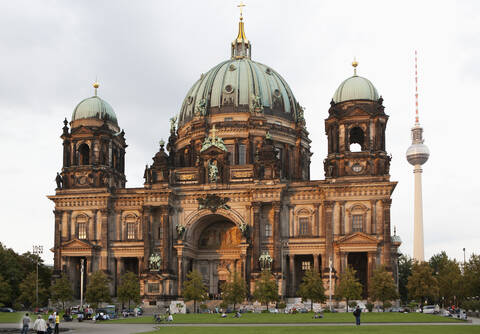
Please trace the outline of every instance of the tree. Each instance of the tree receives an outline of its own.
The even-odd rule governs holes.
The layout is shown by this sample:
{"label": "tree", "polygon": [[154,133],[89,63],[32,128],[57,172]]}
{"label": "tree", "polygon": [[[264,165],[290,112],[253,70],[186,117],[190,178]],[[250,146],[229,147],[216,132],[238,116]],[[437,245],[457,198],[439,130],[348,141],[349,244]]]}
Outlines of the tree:
{"label": "tree", "polygon": [[411,271],[413,263],[412,259],[406,255],[403,254],[398,257],[398,267],[399,293],[402,303],[406,304],[408,301],[408,288],[407,290],[408,279],[411,274]]}
{"label": "tree", "polygon": [[370,297],[375,301],[380,300],[382,304],[383,311],[385,311],[385,302],[388,300],[392,300],[398,297],[397,289],[391,273],[386,270],[384,266],[380,266],[380,267],[374,270],[373,275],[370,281],[369,288]]}
{"label": "tree", "polygon": [[356,272],[351,266],[347,266],[346,270],[340,274],[339,283],[336,287],[335,291],[335,295],[341,300],[345,299],[347,306],[347,313],[348,311],[348,304],[349,300],[356,299],[360,299],[362,292],[363,288],[361,284],[356,277]]}
{"label": "tree", "polygon": [[439,297],[443,297],[443,301],[451,305],[456,301],[460,301],[464,298],[465,294],[464,282],[458,262],[449,259],[448,261],[444,263],[442,267],[440,267],[436,276],[438,283],[439,293]]}
{"label": "tree", "polygon": [[[36,255],[28,252],[21,255],[0,243],[0,274],[9,285],[10,289],[10,296],[9,300],[5,302],[6,306],[13,306],[14,301],[16,301],[20,295],[20,283],[26,278],[29,273],[36,271],[36,263],[38,258],[39,264],[38,268],[39,270],[39,286],[46,287],[50,285],[51,279],[52,269],[43,264],[43,260]],[[47,294],[39,295],[41,301],[46,303]]]}
{"label": "tree", "polygon": [[310,300],[311,304],[311,309],[313,312],[313,303],[320,303],[326,301],[325,290],[321,276],[317,271],[307,270],[299,287],[297,294],[301,297],[303,302]]}
{"label": "tree", "polygon": [[[33,273],[28,274],[26,278],[21,282],[19,286],[20,294],[17,301],[23,304],[27,309],[36,304],[36,283],[37,285],[36,272],[31,272]],[[48,297],[47,291],[44,287],[42,283],[39,281],[38,289],[39,303],[37,306],[45,304]]]}
{"label": "tree", "polygon": [[438,296],[438,284],[437,280],[433,275],[433,270],[427,262],[415,262],[412,267],[412,273],[408,280],[407,288],[410,298],[420,302],[422,310],[424,301],[428,298],[432,299]]}
{"label": "tree", "polygon": [[11,288],[9,282],[4,279],[2,275],[0,275],[0,306],[3,306],[11,302],[11,295],[12,293]]}
{"label": "tree", "polygon": [[266,305],[268,310],[268,304],[271,302],[275,302],[279,300],[278,291],[278,287],[276,282],[273,278],[271,272],[267,270],[262,271],[260,279],[256,283],[255,290],[253,295],[255,299],[261,303]]}
{"label": "tree", "polygon": [[196,270],[192,270],[187,275],[187,279],[184,283],[183,288],[183,296],[186,301],[194,300],[194,313],[197,313],[196,305],[197,301],[205,301],[207,293],[207,289],[203,282],[202,275]]}
{"label": "tree", "polygon": [[62,302],[62,309],[65,310],[65,302],[71,301],[73,298],[73,292],[71,284],[67,276],[63,276],[55,280],[50,289],[52,301],[57,302]]}
{"label": "tree", "polygon": [[235,305],[241,303],[246,298],[247,292],[245,281],[241,278],[238,273],[233,275],[233,280],[224,283],[221,288],[224,302],[228,304],[232,304],[235,312]]}
{"label": "tree", "polygon": [[109,279],[104,272],[99,270],[95,272],[90,276],[86,289],[85,297],[87,302],[91,304],[93,308],[97,308],[100,303],[105,302],[110,302],[111,298],[109,288]]}
{"label": "tree", "polygon": [[117,293],[119,301],[123,303],[128,302],[128,309],[130,309],[130,302],[132,301],[136,304],[140,303],[141,298],[140,293],[140,286],[138,278],[136,274],[132,272],[128,272],[121,276],[120,284],[118,287],[118,291]]}
{"label": "tree", "polygon": [[480,255],[472,254],[469,260],[465,265],[464,272],[466,291],[466,295],[471,297],[476,296],[480,296]]}

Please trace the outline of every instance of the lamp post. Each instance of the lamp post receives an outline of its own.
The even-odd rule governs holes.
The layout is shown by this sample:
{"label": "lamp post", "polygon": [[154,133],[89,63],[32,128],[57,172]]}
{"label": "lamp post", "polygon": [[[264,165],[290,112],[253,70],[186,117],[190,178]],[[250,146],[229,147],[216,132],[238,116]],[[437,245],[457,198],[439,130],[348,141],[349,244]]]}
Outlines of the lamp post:
{"label": "lamp post", "polygon": [[329,297],[330,311],[332,311],[332,259],[330,256],[329,261]]}
{"label": "lamp post", "polygon": [[80,260],[81,264],[80,281],[80,309],[83,310],[83,296],[84,272],[84,260],[83,258]]}
{"label": "lamp post", "polygon": [[36,306],[38,309],[38,279],[38,270],[39,258],[42,253],[43,255],[43,246],[39,245],[33,245],[33,254],[36,255]]}

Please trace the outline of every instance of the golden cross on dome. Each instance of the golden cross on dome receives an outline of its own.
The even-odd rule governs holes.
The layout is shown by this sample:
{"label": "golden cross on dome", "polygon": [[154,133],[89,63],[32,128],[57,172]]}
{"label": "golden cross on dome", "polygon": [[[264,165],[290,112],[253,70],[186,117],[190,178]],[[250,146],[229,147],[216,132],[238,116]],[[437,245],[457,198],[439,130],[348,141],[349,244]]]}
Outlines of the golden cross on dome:
{"label": "golden cross on dome", "polygon": [[241,1],[239,5],[236,6],[240,9],[240,20],[243,20],[243,7],[247,6],[242,2],[244,1]]}

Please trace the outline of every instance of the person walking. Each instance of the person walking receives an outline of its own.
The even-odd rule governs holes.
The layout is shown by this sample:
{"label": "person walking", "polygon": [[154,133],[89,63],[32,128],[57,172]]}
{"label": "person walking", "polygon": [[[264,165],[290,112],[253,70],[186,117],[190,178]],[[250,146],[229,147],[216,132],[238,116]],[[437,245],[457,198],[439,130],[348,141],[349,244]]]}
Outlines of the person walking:
{"label": "person walking", "polygon": [[353,315],[354,315],[356,320],[356,324],[357,326],[360,325],[360,321],[361,311],[360,307],[357,305],[356,309],[354,310]]}
{"label": "person walking", "polygon": [[27,334],[29,329],[30,321],[31,321],[28,313],[26,313],[22,319],[22,329],[21,334]]}
{"label": "person walking", "polygon": [[59,330],[60,318],[59,314],[55,313],[55,321],[54,334],[59,334]]}
{"label": "person walking", "polygon": [[45,334],[45,333],[47,329],[47,325],[45,321],[40,314],[38,316],[34,323],[33,328],[37,333],[38,334]]}

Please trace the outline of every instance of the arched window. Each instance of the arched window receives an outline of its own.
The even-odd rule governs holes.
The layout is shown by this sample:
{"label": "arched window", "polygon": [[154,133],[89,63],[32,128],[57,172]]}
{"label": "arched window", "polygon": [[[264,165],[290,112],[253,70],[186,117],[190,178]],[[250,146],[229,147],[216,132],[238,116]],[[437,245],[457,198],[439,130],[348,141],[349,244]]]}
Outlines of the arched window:
{"label": "arched window", "polygon": [[79,154],[79,161],[80,165],[89,165],[90,159],[90,150],[89,146],[85,143],[84,143],[82,144],[81,144],[78,150]]}
{"label": "arched window", "polygon": [[363,130],[359,127],[353,127],[350,131],[349,135],[350,149],[351,152],[358,152],[364,150],[365,144],[364,146],[364,141],[365,139]]}
{"label": "arched window", "polygon": [[303,217],[299,218],[299,235],[302,236],[307,236],[311,235],[311,231],[308,217]]}
{"label": "arched window", "polygon": [[365,232],[366,228],[366,214],[368,210],[367,208],[366,208],[362,205],[355,205],[348,210],[349,214],[351,233],[361,232]]}
{"label": "arched window", "polygon": [[88,235],[87,231],[88,217],[84,215],[81,215],[76,218],[77,239],[86,240]]}
{"label": "arched window", "polygon": [[272,227],[270,223],[266,223],[265,226],[265,237],[267,237],[267,238],[272,236]]}
{"label": "arched window", "polygon": [[133,214],[128,214],[124,219],[123,224],[124,222],[124,240],[134,240],[138,239],[139,232],[138,229],[139,224],[138,223],[138,216],[137,216]]}

